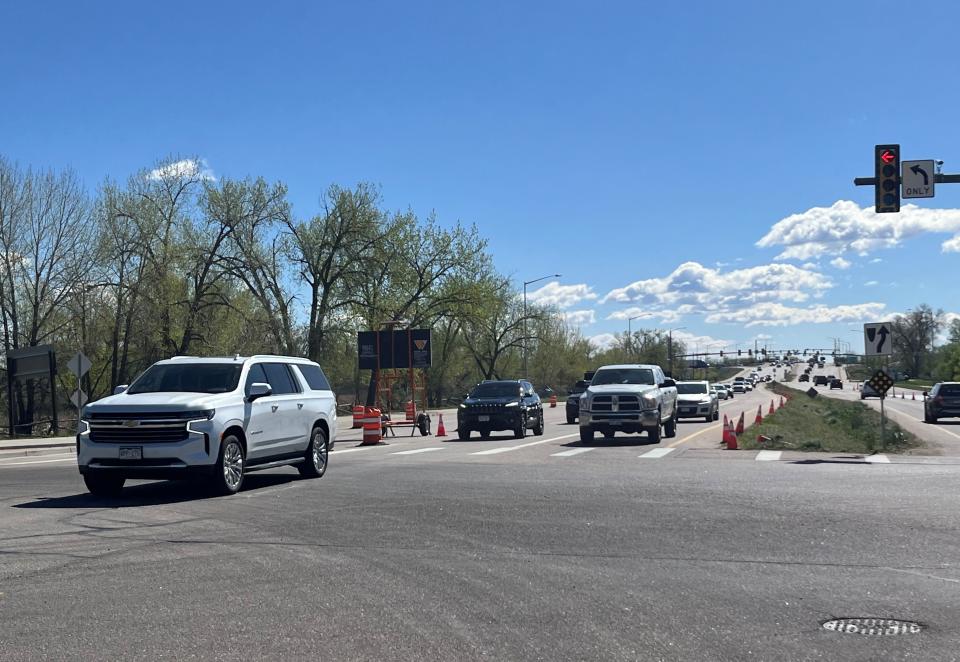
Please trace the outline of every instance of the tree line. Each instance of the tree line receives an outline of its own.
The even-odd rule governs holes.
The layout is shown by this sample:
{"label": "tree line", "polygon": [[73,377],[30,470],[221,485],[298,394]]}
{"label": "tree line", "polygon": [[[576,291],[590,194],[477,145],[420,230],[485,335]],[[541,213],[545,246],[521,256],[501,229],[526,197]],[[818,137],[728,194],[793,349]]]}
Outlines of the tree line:
{"label": "tree line", "polygon": [[[563,389],[601,361],[625,359],[659,361],[665,357],[665,340],[655,331],[637,331],[633,340],[600,353],[554,309],[531,304],[525,308],[511,277],[496,270],[487,241],[473,224],[442,225],[436,217],[385,209],[378,187],[366,182],[350,187],[332,185],[322,192],[317,212],[306,217],[293,213],[285,184],[258,178],[211,178],[190,159],[167,158],[119,182],[107,178],[91,193],[72,170],[36,170],[0,157],[0,315],[5,351],[48,343],[56,348],[59,365],[57,387],[63,398],[77,386],[65,363],[78,350],[90,357],[89,396],[94,400],[131,381],[153,362],[177,355],[223,356],[262,353],[304,356],[321,363],[344,401],[362,394],[368,377],[357,368],[356,332],[397,320],[433,330],[433,365],[428,375],[430,405],[437,406],[461,395],[480,379],[519,377],[523,346],[527,347],[530,378],[537,385]],[[45,396],[34,383],[20,386],[18,419],[32,421]]]}

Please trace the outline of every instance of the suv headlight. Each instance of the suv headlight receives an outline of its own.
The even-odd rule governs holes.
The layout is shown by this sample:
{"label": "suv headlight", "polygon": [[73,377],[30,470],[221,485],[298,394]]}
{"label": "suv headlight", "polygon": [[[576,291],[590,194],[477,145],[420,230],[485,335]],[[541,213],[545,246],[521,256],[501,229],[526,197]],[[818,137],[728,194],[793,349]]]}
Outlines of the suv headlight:
{"label": "suv headlight", "polygon": [[216,409],[209,409],[207,410],[191,411],[187,413],[191,420],[192,421],[207,420],[211,420],[215,415]]}
{"label": "suv headlight", "polygon": [[504,406],[508,408],[513,407],[518,407],[520,403],[516,401],[511,402],[507,403]]}

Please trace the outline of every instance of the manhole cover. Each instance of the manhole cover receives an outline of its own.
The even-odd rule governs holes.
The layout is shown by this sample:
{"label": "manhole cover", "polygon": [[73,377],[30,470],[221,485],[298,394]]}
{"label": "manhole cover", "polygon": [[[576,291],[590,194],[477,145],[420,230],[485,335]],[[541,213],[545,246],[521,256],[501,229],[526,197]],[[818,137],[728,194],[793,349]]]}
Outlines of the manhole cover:
{"label": "manhole cover", "polygon": [[842,633],[878,636],[916,634],[920,633],[923,629],[923,625],[917,622],[894,619],[866,618],[842,618],[827,620],[821,624],[824,629]]}

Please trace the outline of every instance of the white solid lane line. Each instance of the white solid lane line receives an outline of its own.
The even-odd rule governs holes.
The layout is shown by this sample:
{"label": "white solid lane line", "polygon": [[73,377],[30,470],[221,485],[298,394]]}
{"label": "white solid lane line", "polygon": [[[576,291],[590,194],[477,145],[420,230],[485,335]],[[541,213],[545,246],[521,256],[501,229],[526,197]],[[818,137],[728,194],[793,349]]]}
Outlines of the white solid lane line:
{"label": "white solid lane line", "polygon": [[489,455],[502,453],[551,442],[579,436],[579,433],[575,434],[571,434],[528,443],[514,446],[505,447],[490,449],[473,453],[470,455]]}
{"label": "white solid lane line", "polygon": [[427,447],[423,448],[410,450],[390,453],[396,455],[408,455],[428,452],[435,451],[443,450],[443,447]]}
{"label": "white solid lane line", "polygon": [[876,454],[874,455],[866,456],[865,461],[869,463],[890,463],[890,459],[886,455],[880,454]]}
{"label": "white solid lane line", "polygon": [[643,458],[654,459],[661,458],[669,454],[675,450],[675,448],[660,447],[662,448],[656,448],[649,451],[638,457]]}
{"label": "white solid lane line", "polygon": [[586,447],[584,448],[576,448],[569,450],[552,454],[550,456],[557,457],[568,457],[573,456],[584,453],[594,450],[594,447]]}
{"label": "white solid lane line", "polygon": [[331,450],[329,454],[341,453],[345,453],[363,451],[369,450],[372,446],[370,447],[360,447],[337,449]]}
{"label": "white solid lane line", "polygon": [[779,461],[782,455],[782,451],[767,450],[762,450],[758,452],[756,457],[756,461]]}

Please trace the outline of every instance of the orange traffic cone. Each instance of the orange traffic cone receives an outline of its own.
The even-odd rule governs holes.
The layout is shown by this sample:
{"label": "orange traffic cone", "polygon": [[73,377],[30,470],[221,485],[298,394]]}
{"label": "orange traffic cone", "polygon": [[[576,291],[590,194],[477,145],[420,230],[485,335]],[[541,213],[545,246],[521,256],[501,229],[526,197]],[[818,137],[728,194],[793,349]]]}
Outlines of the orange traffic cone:
{"label": "orange traffic cone", "polygon": [[741,415],[736,426],[735,431],[736,434],[743,434],[745,427],[745,413],[741,411]]}
{"label": "orange traffic cone", "polygon": [[901,399],[905,399],[905,396],[903,392],[901,390]]}
{"label": "orange traffic cone", "polygon": [[725,430],[728,425],[728,419],[726,414],[724,414],[723,421],[723,426]]}
{"label": "orange traffic cone", "polygon": [[439,419],[438,428],[436,436],[441,437],[447,436],[443,420],[442,414],[443,413],[439,414]]}
{"label": "orange traffic cone", "polygon": [[780,408],[782,409],[785,405],[785,400],[783,396],[781,396],[779,407]]}
{"label": "orange traffic cone", "polygon": [[763,419],[762,416],[762,405],[758,405],[758,410],[755,419],[754,424],[757,425],[761,424]]}
{"label": "orange traffic cone", "polygon": [[915,396],[915,392],[911,394],[911,400],[916,400]]}
{"label": "orange traffic cone", "polygon": [[729,438],[727,444],[727,450],[738,450],[737,441],[737,437],[731,422],[729,430]]}
{"label": "orange traffic cone", "polygon": [[771,399],[769,408],[768,415],[773,414],[775,410],[774,405],[774,401],[775,400]]}

